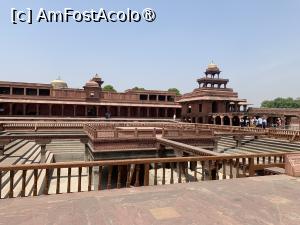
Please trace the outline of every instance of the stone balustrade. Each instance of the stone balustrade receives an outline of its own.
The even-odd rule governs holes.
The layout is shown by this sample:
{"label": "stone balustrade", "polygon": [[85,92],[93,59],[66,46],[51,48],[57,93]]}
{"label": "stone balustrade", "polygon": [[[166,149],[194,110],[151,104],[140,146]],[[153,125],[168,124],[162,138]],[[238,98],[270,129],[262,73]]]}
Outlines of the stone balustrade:
{"label": "stone balustrade", "polygon": [[[177,157],[175,158],[158,158],[125,160],[116,160],[60,163],[0,166],[0,198],[7,196],[2,194],[3,186],[3,178],[8,178],[7,184],[9,188],[8,198],[16,197],[16,188],[15,173],[21,173],[21,189],[20,196],[25,198],[27,185],[26,179],[29,172],[33,171],[33,195],[49,194],[50,187],[50,183],[55,183],[55,189],[54,194],[58,194],[66,191],[66,193],[96,190],[154,185],[161,185],[186,182],[193,182],[209,180],[230,179],[235,178],[256,176],[258,171],[273,167],[279,167],[284,168],[285,154],[279,153],[275,154],[242,155],[226,156]],[[67,182],[61,184],[62,177],[62,170],[68,171],[66,177]],[[42,191],[38,191],[38,184],[42,181],[38,179],[42,179],[44,184]],[[41,178],[37,174],[44,169],[45,176]],[[70,179],[77,179],[75,192],[74,190],[74,184]],[[86,182],[83,182],[83,171],[87,171],[86,174]],[[53,176],[54,170],[56,175]],[[168,177],[165,173],[168,172]]]}

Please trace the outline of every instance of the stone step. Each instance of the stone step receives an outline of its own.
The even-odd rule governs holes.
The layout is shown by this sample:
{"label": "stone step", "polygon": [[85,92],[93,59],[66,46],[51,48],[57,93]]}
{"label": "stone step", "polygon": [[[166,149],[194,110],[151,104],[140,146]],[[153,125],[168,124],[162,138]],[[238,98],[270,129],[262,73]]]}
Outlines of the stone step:
{"label": "stone step", "polygon": [[245,146],[251,147],[249,146],[253,147],[264,148],[277,149],[283,151],[287,150],[300,151],[300,146],[296,147],[285,145],[287,146],[281,145],[276,145],[278,144],[273,145],[268,143],[269,144],[262,143],[252,142],[254,143],[250,143]]}
{"label": "stone step", "polygon": [[10,153],[12,154],[6,155],[5,154],[5,158],[1,161],[1,165],[10,165],[17,164],[18,161],[29,151],[35,146],[37,145],[33,142],[24,141],[20,146],[14,146],[19,148],[14,149],[14,151]]}

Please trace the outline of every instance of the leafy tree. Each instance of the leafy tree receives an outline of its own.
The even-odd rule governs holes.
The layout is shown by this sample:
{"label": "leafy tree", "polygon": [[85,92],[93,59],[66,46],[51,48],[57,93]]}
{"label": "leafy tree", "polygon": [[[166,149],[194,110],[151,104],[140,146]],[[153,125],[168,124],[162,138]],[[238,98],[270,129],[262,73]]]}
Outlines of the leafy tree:
{"label": "leafy tree", "polygon": [[290,97],[288,98],[283,98],[279,97],[273,100],[267,100],[262,102],[261,107],[270,108],[300,108],[300,98],[294,99]]}
{"label": "leafy tree", "polygon": [[178,95],[181,95],[180,91],[176,88],[170,88],[169,87],[168,92],[175,92],[177,96]]}
{"label": "leafy tree", "polygon": [[132,88],[132,90],[138,91],[142,91],[146,89],[142,88],[135,86],[137,87]]}
{"label": "leafy tree", "polygon": [[113,92],[117,92],[112,85],[105,85],[102,90],[104,91]]}

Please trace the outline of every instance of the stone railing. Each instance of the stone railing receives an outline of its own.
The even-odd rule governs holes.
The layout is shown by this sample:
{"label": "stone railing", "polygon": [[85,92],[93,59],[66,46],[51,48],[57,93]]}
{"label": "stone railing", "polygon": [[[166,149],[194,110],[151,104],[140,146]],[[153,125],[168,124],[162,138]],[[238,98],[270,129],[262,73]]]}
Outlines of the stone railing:
{"label": "stone railing", "polygon": [[209,129],[213,131],[213,132],[228,133],[233,135],[236,133],[241,134],[245,133],[245,135],[264,135],[269,137],[272,138],[284,139],[292,141],[300,141],[300,131],[295,130],[277,129],[269,128],[265,129],[253,127],[245,127],[231,126],[221,125],[201,124],[196,124],[196,127],[200,129]]}
{"label": "stone railing", "polygon": [[209,129],[205,129],[191,128],[187,129],[183,127],[176,128],[172,128],[142,127],[134,127],[130,128],[130,127],[122,128],[120,127],[116,128],[104,127],[100,128],[96,126],[89,124],[85,124],[84,129],[88,136],[93,140],[98,139],[113,138],[117,139],[118,138],[154,138],[158,135],[167,138],[178,138],[182,137],[184,138],[189,137],[191,138],[196,137],[200,138],[201,137],[213,137],[213,132]]}
{"label": "stone railing", "polygon": [[300,131],[288,130],[273,129],[269,129],[268,134],[268,136],[273,138],[284,139],[292,141],[300,141]]}
{"label": "stone railing", "polygon": [[46,130],[57,129],[82,129],[84,123],[80,122],[16,122],[14,123],[3,123],[3,128],[6,130],[37,130],[42,129]]}
{"label": "stone railing", "polygon": [[[262,154],[258,155],[211,156],[201,157],[156,158],[128,160],[78,162],[45,164],[23,165],[0,166],[0,198],[8,197],[10,198],[18,196],[24,197],[32,194],[34,196],[45,194],[54,194],[87,191],[138,186],[159,185],[210,180],[229,179],[235,178],[256,176],[256,172],[272,167],[279,167],[284,168],[285,154]],[[32,185],[28,186],[28,174],[33,172]],[[38,173],[42,170],[46,176],[39,177]],[[40,182],[44,184],[38,191]],[[28,188],[32,188],[32,192],[28,192]],[[16,173],[20,179],[15,179]]]}

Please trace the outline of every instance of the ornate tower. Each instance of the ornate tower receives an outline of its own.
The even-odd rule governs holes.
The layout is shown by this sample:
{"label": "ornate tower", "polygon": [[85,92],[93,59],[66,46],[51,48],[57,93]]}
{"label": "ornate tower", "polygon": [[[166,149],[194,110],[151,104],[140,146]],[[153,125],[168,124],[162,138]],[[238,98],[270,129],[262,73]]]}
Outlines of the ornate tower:
{"label": "ornate tower", "polygon": [[[220,70],[216,64],[212,63],[210,64],[209,64],[205,72],[204,72],[206,76],[199,79],[197,81],[199,85],[199,88],[227,88],[227,83],[230,81],[227,79],[221,79],[220,76],[221,71]],[[218,75],[217,76],[217,77],[214,76]]]}
{"label": "ornate tower", "polygon": [[101,78],[97,73],[92,79],[92,81],[96,82],[98,85],[100,89],[101,91],[102,89],[102,85],[104,82],[104,80],[103,82]]}

